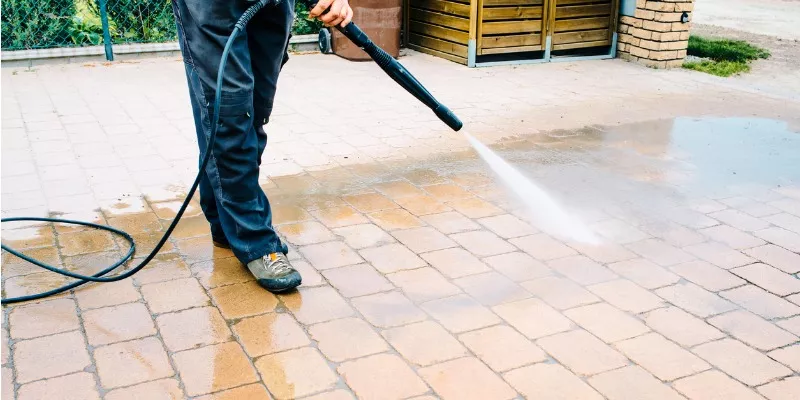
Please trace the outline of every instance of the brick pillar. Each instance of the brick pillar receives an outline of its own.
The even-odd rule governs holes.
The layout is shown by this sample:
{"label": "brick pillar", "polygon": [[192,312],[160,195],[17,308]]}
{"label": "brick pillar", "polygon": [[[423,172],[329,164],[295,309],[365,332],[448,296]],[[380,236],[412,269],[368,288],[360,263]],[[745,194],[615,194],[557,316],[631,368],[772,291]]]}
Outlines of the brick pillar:
{"label": "brick pillar", "polygon": [[693,9],[693,0],[636,0],[636,7],[634,16],[621,15],[619,26],[618,56],[623,59],[640,63],[655,68],[668,68],[681,66],[686,55],[689,35],[690,23],[681,22],[682,15],[685,11],[691,21],[691,13]]}

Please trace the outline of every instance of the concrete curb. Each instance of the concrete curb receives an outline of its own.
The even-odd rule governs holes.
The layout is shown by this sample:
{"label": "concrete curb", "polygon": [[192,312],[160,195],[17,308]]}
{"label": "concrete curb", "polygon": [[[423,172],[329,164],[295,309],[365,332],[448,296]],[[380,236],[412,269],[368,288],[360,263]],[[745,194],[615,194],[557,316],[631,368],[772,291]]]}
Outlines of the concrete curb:
{"label": "concrete curb", "polygon": [[[3,67],[29,67],[34,65],[68,63],[94,61],[105,61],[105,51],[104,46],[88,46],[86,47],[63,48],[5,51],[0,52],[0,58]],[[129,59],[150,56],[163,56],[167,57],[179,56],[179,47],[177,42],[162,43],[122,44],[113,46],[115,59]],[[290,41],[290,51],[305,52],[318,51],[317,34],[301,35],[292,37]]]}

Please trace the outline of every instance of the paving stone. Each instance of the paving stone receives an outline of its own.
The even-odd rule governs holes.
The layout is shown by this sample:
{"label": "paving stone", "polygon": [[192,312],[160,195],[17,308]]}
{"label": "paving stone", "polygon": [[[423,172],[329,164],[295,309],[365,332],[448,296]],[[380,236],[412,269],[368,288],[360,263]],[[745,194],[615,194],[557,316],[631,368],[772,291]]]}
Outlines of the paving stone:
{"label": "paving stone", "polygon": [[665,242],[655,239],[649,239],[632,243],[626,245],[627,248],[652,262],[662,266],[668,266],[690,261],[694,259],[691,255]]}
{"label": "paving stone", "polygon": [[738,341],[731,339],[725,339],[704,344],[694,347],[693,352],[724,372],[747,385],[752,386],[763,384],[775,379],[792,374],[791,370],[753,349]]}
{"label": "paving stone", "polygon": [[235,323],[232,327],[244,349],[251,358],[305,346],[309,344],[309,340],[302,327],[289,315],[285,313],[271,313],[243,319]]}
{"label": "paving stone", "polygon": [[456,279],[454,283],[461,287],[466,293],[470,295],[482,304],[489,306],[515,301],[531,297],[530,293],[527,292],[518,285],[502,275],[496,272],[489,272],[481,274],[473,275]]}
{"label": "paving stone", "polygon": [[370,213],[372,212],[398,208],[399,206],[384,196],[378,193],[366,193],[362,194],[349,196],[344,196],[343,199],[362,213]]}
{"label": "paving stone", "polygon": [[683,399],[680,395],[671,388],[665,385],[649,374],[640,367],[636,366],[630,366],[623,368],[603,373],[590,378],[587,382],[610,400],[636,399],[639,400],[672,400]]}
{"label": "paving stone", "polygon": [[460,213],[470,218],[477,219],[502,214],[503,210],[481,199],[473,197],[474,198],[461,199],[452,201],[447,204]]}
{"label": "paving stone", "polygon": [[552,271],[543,263],[537,260],[525,253],[518,252],[509,253],[485,258],[483,261],[493,269],[497,271],[516,282],[521,282],[551,275]]}
{"label": "paving stone", "polygon": [[535,296],[540,298],[555,308],[562,310],[592,303],[599,302],[599,298],[568,279],[555,277],[546,277],[523,283],[522,286]]}
{"label": "paving stone", "polygon": [[547,400],[552,399],[597,400],[604,398],[583,381],[560,365],[541,363],[507,372],[503,377],[526,398]]}
{"label": "paving stone", "polygon": [[763,218],[764,220],[773,224],[777,226],[796,233],[800,233],[800,217],[786,213],[782,213],[773,215]]}
{"label": "paving stone", "polygon": [[785,273],[768,265],[759,263],[733,269],[732,268],[731,272],[762,288],[779,296],[786,296],[791,294],[800,292],[800,280],[793,276]]}
{"label": "paving stone", "polygon": [[192,396],[214,392],[257,381],[257,374],[239,344],[235,342],[228,342],[180,352],[173,356],[178,372],[185,386],[187,394]]}
{"label": "paving stone", "polygon": [[501,319],[487,308],[481,305],[471,298],[465,295],[458,295],[452,297],[435,300],[422,304],[421,308],[427,312],[447,329],[451,332],[458,333],[469,331],[501,323]]}
{"label": "paving stone", "polygon": [[192,271],[202,285],[207,289],[241,282],[254,281],[253,275],[243,266],[239,260],[234,257],[218,259],[196,263],[191,266]]}
{"label": "paving stone", "polygon": [[360,256],[342,242],[336,241],[301,247],[299,252],[319,271],[349,265],[357,264],[363,262]]}
{"label": "paving stone", "polygon": [[357,358],[382,352],[388,349],[386,342],[364,321],[354,318],[344,318],[310,326],[309,331],[313,339],[318,342],[318,348],[327,358],[335,362],[340,362],[350,359]]}
{"label": "paving stone", "polygon": [[141,303],[129,303],[123,305],[85,311],[82,316],[88,342],[91,346],[96,346],[139,338],[156,334],[155,324],[147,308]]}
{"label": "paving stone", "polygon": [[449,333],[436,323],[431,321],[421,322],[387,330],[382,333],[386,339],[405,359],[418,366],[427,366],[467,355],[466,349]]}
{"label": "paving stone", "polygon": [[493,233],[481,230],[476,231],[465,232],[450,235],[451,240],[452,239],[464,248],[468,250],[477,256],[482,257],[490,256],[512,252],[517,249]]}
{"label": "paving stone", "polygon": [[676,307],[668,307],[651,311],[645,318],[645,322],[649,327],[675,342],[685,347],[690,347],[725,337],[725,334],[704,321],[693,316],[681,309]]}
{"label": "paving stone", "polygon": [[754,232],[754,235],[766,241],[796,253],[800,253],[800,234],[794,233],[785,229],[777,227],[774,227]]}
{"label": "paving stone", "polygon": [[309,245],[329,241],[336,239],[335,235],[326,227],[320,223],[315,221],[307,221],[305,222],[294,223],[280,226],[277,230],[285,237],[288,242],[294,245],[299,246]]}
{"label": "paving stone", "polygon": [[[18,393],[18,400],[52,399],[56,398],[67,400],[85,400],[100,399],[94,378],[90,373],[82,372],[30,383],[20,387]],[[14,398],[13,395],[8,398]]]}
{"label": "paving stone", "polygon": [[312,348],[305,347],[303,348],[265,356],[256,360],[255,364],[265,384],[276,399],[292,399],[312,394],[332,388],[336,385],[338,378],[318,351]]}
{"label": "paving stone", "polygon": [[737,307],[730,302],[692,283],[679,283],[675,285],[666,287],[656,290],[656,294],[671,303],[699,317],[704,318],[733,310]]}
{"label": "paving stone", "polygon": [[443,399],[511,399],[517,396],[514,390],[488,368],[475,358],[467,357],[420,369],[419,373],[430,385],[437,394]]}
{"label": "paving stone", "polygon": [[755,261],[755,260],[723,244],[715,242],[708,242],[686,247],[685,250],[703,260],[725,269],[729,269],[749,264]]}
{"label": "paving stone", "polygon": [[95,349],[94,353],[100,382],[104,388],[110,389],[172,376],[174,372],[171,366],[166,352],[161,342],[154,337],[140,339],[109,345]]}
{"label": "paving stone", "polygon": [[445,234],[450,234],[472,230],[478,229],[481,227],[470,219],[456,212],[446,212],[442,213],[422,216],[421,219],[441,232]]}
{"label": "paving stone", "polygon": [[766,245],[744,250],[744,253],[754,258],[783,271],[784,272],[792,274],[800,272],[800,256],[781,247],[770,244]]}
{"label": "paving stone", "polygon": [[586,257],[578,255],[566,257],[550,261],[546,264],[553,270],[582,285],[590,285],[617,279],[618,276],[605,267]]}
{"label": "paving stone", "polygon": [[278,303],[277,297],[271,293],[265,290],[255,281],[246,282],[210,289],[209,293],[222,314],[227,319],[241,318],[254,315],[261,314],[274,310]]}
{"label": "paving stone", "polygon": [[342,206],[314,210],[310,213],[313,215],[329,228],[335,228],[366,223],[368,220],[356,210],[349,206],[344,205]]}
{"label": "paving stone", "polygon": [[467,251],[461,248],[452,248],[421,254],[422,258],[444,275],[451,279],[484,272],[490,271],[489,267]]}
{"label": "paving stone", "polygon": [[[120,281],[83,286],[79,289],[75,289],[75,296],[81,309],[85,310],[122,304],[139,300],[140,296],[139,292],[135,289],[130,279],[120,280]],[[8,292],[8,283],[5,290]]]}
{"label": "paving stone", "polygon": [[738,249],[740,250],[760,246],[766,244],[763,240],[735,228],[725,225],[716,226],[700,230],[700,232],[710,238],[710,239],[728,246],[734,249]]}
{"label": "paving stone", "polygon": [[438,201],[433,197],[426,195],[421,195],[419,196],[412,196],[395,199],[396,202],[403,208],[416,216],[421,216],[446,212],[452,210],[450,207]]}
{"label": "paving stone", "polygon": [[208,305],[210,300],[198,281],[194,278],[188,278],[184,279],[174,280],[145,285],[140,289],[151,311],[156,314],[181,310],[194,307]]}
{"label": "paving stone", "polygon": [[648,291],[627,280],[615,280],[594,285],[587,287],[590,291],[612,305],[622,310],[634,313],[641,313],[662,307],[664,304],[662,300]]}
{"label": "paving stone", "polygon": [[551,260],[577,254],[575,250],[567,246],[544,234],[537,234],[521,237],[509,240],[510,243],[539,260],[544,261]]}
{"label": "paving stone", "polygon": [[582,330],[575,330],[569,332],[561,333],[539,339],[536,343],[562,364],[577,374],[587,376],[622,367],[628,363],[625,357],[598,339],[587,332]]}
{"label": "paving stone", "polygon": [[286,307],[292,312],[299,322],[306,324],[312,324],[350,316],[354,314],[354,310],[347,303],[332,287],[320,287],[318,288],[302,288],[294,293],[280,296]]}
{"label": "paving stone", "polygon": [[756,218],[740,211],[729,209],[708,214],[709,216],[735,228],[744,231],[755,231],[769,227],[769,223],[758,218]]}
{"label": "paving stone", "polygon": [[359,252],[361,256],[379,271],[383,273],[390,273],[405,270],[419,268],[428,264],[402,244],[395,243],[373,248],[364,249]]}
{"label": "paving stone", "polygon": [[499,305],[492,308],[495,313],[530,339],[534,339],[560,332],[563,332],[573,328],[573,324],[556,310],[537,299],[529,299],[521,301]]}
{"label": "paving stone", "polygon": [[389,292],[360,297],[352,300],[353,306],[371,323],[376,326],[384,328],[399,326],[423,320],[428,317],[401,293],[397,292]]}
{"label": "paving stone", "polygon": [[673,284],[679,281],[680,277],[669,271],[645,259],[638,258],[631,260],[616,262],[608,265],[609,269],[631,281],[647,289],[654,289]]}
{"label": "paving stone", "polygon": [[722,292],[719,292],[721,296],[739,305],[756,314],[768,319],[785,317],[789,317],[800,313],[800,307],[752,285],[748,285]]}
{"label": "paving stone", "polygon": [[761,394],[765,396],[770,400],[789,400],[796,399],[800,393],[800,377],[790,377],[785,379],[773,382],[759,387],[758,390]]}
{"label": "paving stone", "polygon": [[382,275],[371,266],[367,264],[355,265],[332,269],[323,271],[323,274],[331,284],[345,297],[353,297],[366,295],[394,289],[394,286]]}
{"label": "paving stone", "polygon": [[231,336],[231,332],[217,309],[210,307],[201,307],[173,313],[163,314],[157,317],[156,322],[164,342],[169,350],[174,352],[206,345],[228,341]]}
{"label": "paving stone", "polygon": [[691,400],[758,400],[763,398],[739,382],[716,370],[711,370],[675,381],[672,387]]}
{"label": "paving stone", "polygon": [[152,399],[178,400],[184,398],[185,396],[177,380],[173,379],[164,379],[155,381],[143,383],[136,385],[112,390],[104,397],[108,400],[133,400],[145,398]]}
{"label": "paving stone", "polygon": [[391,231],[401,229],[409,229],[422,226],[424,224],[417,217],[405,210],[401,209],[387,209],[389,210],[380,211],[368,214],[367,217],[376,225],[384,230]]}
{"label": "paving stone", "polygon": [[361,249],[395,242],[394,238],[382,229],[373,224],[361,224],[338,228],[332,230],[335,234],[342,237],[347,245],[355,249]]}
{"label": "paving stone", "polygon": [[479,223],[502,238],[507,239],[530,235],[537,233],[537,230],[530,225],[510,214],[505,214],[479,219],[478,222]]}
{"label": "paving stone", "polygon": [[459,288],[451,283],[435,269],[428,267],[405,271],[400,271],[386,276],[395,286],[399,287],[408,298],[415,302],[419,303],[441,298],[448,297],[461,293]]}
{"label": "paving stone", "polygon": [[768,353],[769,357],[789,367],[795,371],[795,372],[800,371],[800,344],[794,344],[794,345],[775,350]]}
{"label": "paving stone", "polygon": [[594,245],[578,243],[570,243],[569,245],[580,253],[600,263],[611,263],[634,259],[638,256],[621,245],[610,243],[603,243]]}
{"label": "paving stone", "polygon": [[638,365],[644,368],[661,380],[668,381],[695,374],[711,368],[707,363],[688,351],[669,341],[657,333],[652,333],[616,343],[615,347]]}
{"label": "paving stone", "polygon": [[571,309],[564,312],[564,315],[571,319],[583,328],[607,343],[611,343],[641,335],[651,330],[639,320],[605,303],[599,303]]}
{"label": "paving stone", "polygon": [[591,229],[608,239],[616,243],[623,244],[635,242],[649,238],[649,235],[618,219],[609,219],[591,225]]}
{"label": "paving stone", "polygon": [[431,227],[417,228],[393,232],[394,236],[411,250],[417,253],[421,253],[445,249],[458,246],[457,244],[449,238]]}
{"label": "paving stone", "polygon": [[[143,269],[136,273],[133,278],[137,285],[142,285],[189,277],[192,275],[188,265],[176,254],[158,256]],[[140,242],[141,241],[137,240],[137,249]]]}
{"label": "paving stone", "polygon": [[495,371],[501,372],[526,365],[546,360],[547,356],[540,348],[508,326],[500,325],[466,333],[459,336],[460,340],[484,362]]}
{"label": "paving stone", "polygon": [[91,363],[82,335],[77,330],[34,339],[15,342],[13,346],[13,359],[16,372],[16,382],[22,384],[44,378],[48,378],[82,370]]}
{"label": "paving stone", "polygon": [[8,315],[11,339],[27,339],[79,329],[80,325],[76,312],[76,306],[74,301],[70,299],[59,299],[33,304],[29,304],[13,308]]}
{"label": "paving stone", "polygon": [[386,354],[379,354],[340,364],[338,370],[348,384],[360,398],[367,399],[392,398],[405,398],[428,392],[428,387],[402,359],[394,355]]}
{"label": "paving stone", "polygon": [[0,392],[3,398],[14,398],[14,387],[13,372],[10,368],[2,367],[2,391]]}
{"label": "paving stone", "polygon": [[723,269],[704,261],[694,261],[677,265],[670,267],[672,271],[680,275],[684,278],[710,291],[715,292],[741,286],[747,283],[747,282],[733,274]]}
{"label": "paving stone", "polygon": [[304,398],[306,400],[354,400],[355,398],[351,393],[345,390],[340,389],[335,391],[326,392],[316,395]]}
{"label": "paving stone", "polygon": [[204,396],[193,398],[196,400],[236,400],[240,399],[255,400],[270,400],[272,399],[262,384],[250,384]]}

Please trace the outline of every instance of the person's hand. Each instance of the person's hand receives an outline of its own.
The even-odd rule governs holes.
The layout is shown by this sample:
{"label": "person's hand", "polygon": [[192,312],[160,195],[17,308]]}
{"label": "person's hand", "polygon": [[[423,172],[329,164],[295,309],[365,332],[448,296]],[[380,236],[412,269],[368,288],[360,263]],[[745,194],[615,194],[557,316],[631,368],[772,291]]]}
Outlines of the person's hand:
{"label": "person's hand", "polygon": [[309,16],[319,19],[327,27],[339,25],[344,27],[351,22],[353,15],[353,11],[349,4],[348,0],[319,0],[315,7],[309,11]]}

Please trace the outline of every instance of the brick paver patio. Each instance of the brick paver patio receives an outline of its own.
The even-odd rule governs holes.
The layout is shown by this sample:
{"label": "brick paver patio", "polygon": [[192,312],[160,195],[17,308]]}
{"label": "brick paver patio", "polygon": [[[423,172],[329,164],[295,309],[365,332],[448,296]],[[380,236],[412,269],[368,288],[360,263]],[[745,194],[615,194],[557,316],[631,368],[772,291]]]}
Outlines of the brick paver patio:
{"label": "brick paver patio", "polygon": [[[297,56],[287,65],[263,163],[262,182],[274,206],[277,228],[291,246],[291,258],[305,280],[298,292],[277,296],[261,290],[230,252],[213,247],[204,217],[195,203],[154,263],[130,279],[111,284],[88,285],[49,300],[2,308],[2,394],[4,399],[233,399],[348,398],[427,399],[796,399],[800,395],[800,165],[796,163],[799,99],[684,71],[656,71],[616,61],[472,69],[414,53],[402,60],[440,99],[464,118],[468,130],[548,188],[605,240],[594,247],[550,236],[493,176],[460,135],[451,133],[370,64],[347,62],[332,56]],[[110,224],[135,235],[139,257],[148,252],[172,218],[196,169],[196,146],[180,61],[151,60],[107,65],[74,65],[2,70],[2,215],[11,216],[53,214]],[[86,273],[115,261],[126,249],[122,241],[104,233],[64,226],[3,224],[2,242],[41,260]],[[3,297],[37,292],[65,281],[2,253]],[[755,136],[775,161],[759,159],[766,173],[755,173],[724,154],[764,154],[732,134],[736,129]],[[338,87],[326,88],[324,70],[336,71]],[[704,116],[751,118],[744,120],[691,118]]]}

